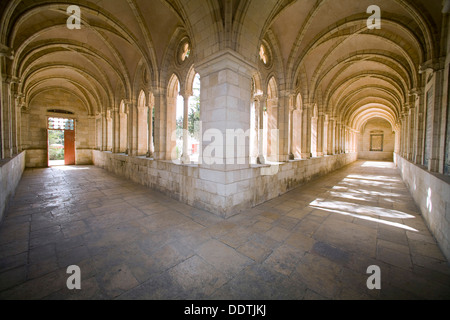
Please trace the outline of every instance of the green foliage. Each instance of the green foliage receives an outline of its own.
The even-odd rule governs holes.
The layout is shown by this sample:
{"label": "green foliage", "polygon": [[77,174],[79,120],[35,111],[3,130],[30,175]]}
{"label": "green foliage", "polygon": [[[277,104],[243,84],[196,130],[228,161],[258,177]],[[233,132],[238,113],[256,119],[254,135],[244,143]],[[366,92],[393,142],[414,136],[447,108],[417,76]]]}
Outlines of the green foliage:
{"label": "green foliage", "polygon": [[49,155],[49,159],[52,160],[64,160],[64,131],[62,130],[48,130]]}

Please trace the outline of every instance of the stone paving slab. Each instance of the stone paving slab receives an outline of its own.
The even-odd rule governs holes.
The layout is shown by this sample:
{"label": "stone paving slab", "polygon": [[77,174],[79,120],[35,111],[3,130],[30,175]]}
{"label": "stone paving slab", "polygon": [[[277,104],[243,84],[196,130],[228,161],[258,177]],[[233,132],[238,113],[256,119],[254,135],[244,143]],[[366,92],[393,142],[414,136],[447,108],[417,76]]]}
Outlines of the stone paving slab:
{"label": "stone paving slab", "polygon": [[[176,201],[166,195],[122,179],[94,166],[62,167],[26,170],[10,206],[0,226],[0,299],[233,299],[285,299],[289,300],[348,299],[450,299],[450,267],[426,225],[393,164],[378,162],[374,165],[359,161],[326,176],[312,181],[280,197],[226,219]],[[69,290],[66,286],[68,265],[78,265],[81,270],[81,290]],[[368,290],[366,283],[368,279],[367,268],[372,265],[380,266],[381,274],[381,290]]]}

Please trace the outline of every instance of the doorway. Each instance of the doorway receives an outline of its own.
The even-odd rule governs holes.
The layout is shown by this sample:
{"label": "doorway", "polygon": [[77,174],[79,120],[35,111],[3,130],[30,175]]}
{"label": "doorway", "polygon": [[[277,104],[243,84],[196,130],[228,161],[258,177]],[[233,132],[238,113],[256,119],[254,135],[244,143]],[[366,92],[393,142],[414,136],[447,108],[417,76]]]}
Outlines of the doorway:
{"label": "doorway", "polygon": [[69,165],[75,165],[75,132],[74,119],[49,117],[48,120],[48,166]]}

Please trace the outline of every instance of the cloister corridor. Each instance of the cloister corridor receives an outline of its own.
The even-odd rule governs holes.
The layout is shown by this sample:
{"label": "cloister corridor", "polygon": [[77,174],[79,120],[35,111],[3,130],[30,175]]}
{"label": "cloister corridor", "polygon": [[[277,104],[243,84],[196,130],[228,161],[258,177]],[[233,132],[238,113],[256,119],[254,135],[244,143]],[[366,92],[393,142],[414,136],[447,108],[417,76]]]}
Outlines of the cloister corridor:
{"label": "cloister corridor", "polygon": [[[40,169],[26,169],[0,228],[0,299],[288,299],[450,299],[450,267],[434,239],[393,163],[373,161],[357,161],[327,175],[308,182],[277,198],[226,219],[176,201],[159,192],[117,177],[103,169],[93,166],[65,166]],[[81,270],[81,290],[69,291],[66,286],[68,265],[78,265]],[[381,273],[381,289],[369,290],[366,285],[369,275],[366,269],[372,265],[379,266]]]}

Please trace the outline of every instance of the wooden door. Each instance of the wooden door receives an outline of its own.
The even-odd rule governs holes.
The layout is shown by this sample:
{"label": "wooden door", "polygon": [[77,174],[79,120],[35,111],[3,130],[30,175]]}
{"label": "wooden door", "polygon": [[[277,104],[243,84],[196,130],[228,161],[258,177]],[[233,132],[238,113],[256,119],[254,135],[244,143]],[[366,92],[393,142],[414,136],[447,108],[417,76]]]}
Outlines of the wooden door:
{"label": "wooden door", "polygon": [[75,165],[75,131],[73,130],[65,130],[64,133],[64,155],[65,165]]}

